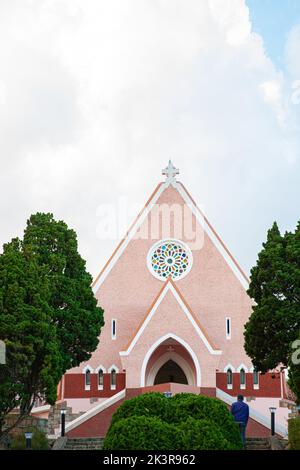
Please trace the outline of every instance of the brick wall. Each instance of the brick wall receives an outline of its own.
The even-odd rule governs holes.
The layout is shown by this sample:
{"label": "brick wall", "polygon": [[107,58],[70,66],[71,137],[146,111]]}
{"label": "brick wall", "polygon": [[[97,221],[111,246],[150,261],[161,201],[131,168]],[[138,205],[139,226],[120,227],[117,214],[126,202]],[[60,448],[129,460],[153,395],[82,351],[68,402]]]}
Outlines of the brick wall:
{"label": "brick wall", "polygon": [[233,385],[232,389],[227,389],[227,373],[217,373],[216,382],[217,387],[230,395],[235,396],[238,394],[241,394],[247,396],[281,398],[281,382],[280,373],[268,373],[259,375],[259,390],[254,389],[253,382],[253,373],[246,373],[246,388],[241,390],[240,385],[240,373],[233,373]]}
{"label": "brick wall", "polygon": [[[105,437],[105,436],[110,425],[113,414],[119,406],[123,403],[125,399],[129,399],[140,394],[142,389],[128,389],[126,392],[126,397],[103,411],[102,412],[86,421],[76,428],[67,433],[68,437]],[[270,430],[261,424],[250,418],[248,422],[247,431],[247,437],[266,437],[270,436]],[[209,395],[213,396],[212,389],[204,390],[209,393]]]}
{"label": "brick wall", "polygon": [[98,378],[98,374],[91,374],[91,383],[90,390],[85,390],[85,376],[82,372],[82,374],[66,374],[64,377],[64,399],[69,398],[78,398],[105,397],[109,397],[124,389],[125,387],[125,373],[120,373],[116,374],[116,389],[111,390],[110,385],[110,374],[104,374],[104,381],[103,390],[98,390],[98,384],[97,382]]}

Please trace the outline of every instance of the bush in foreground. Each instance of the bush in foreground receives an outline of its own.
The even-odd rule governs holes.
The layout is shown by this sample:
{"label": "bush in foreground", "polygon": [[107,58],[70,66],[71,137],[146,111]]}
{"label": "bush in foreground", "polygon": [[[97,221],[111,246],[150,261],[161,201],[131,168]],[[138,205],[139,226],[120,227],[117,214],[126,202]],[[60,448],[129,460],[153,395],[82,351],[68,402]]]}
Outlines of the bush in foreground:
{"label": "bush in foreground", "polygon": [[206,419],[202,419],[198,420],[190,417],[187,420],[182,422],[178,427],[178,438],[179,450],[233,450],[235,448],[224,436],[220,427],[213,422]]}
{"label": "bush in foreground", "polygon": [[289,448],[292,450],[300,450],[300,417],[296,417],[288,420],[288,434]]}
{"label": "bush in foreground", "polygon": [[171,418],[170,413],[170,408],[169,403],[164,395],[160,393],[152,392],[154,393],[146,393],[135,397],[129,400],[125,400],[119,408],[117,409],[112,418],[112,424],[114,424],[122,419],[128,418],[134,416],[156,417],[161,419],[161,420],[169,422]]}
{"label": "bush in foreground", "polygon": [[190,416],[196,420],[206,420],[216,425],[220,430],[226,440],[238,449],[241,448],[241,440],[238,427],[225,404],[216,398],[214,398],[192,394],[183,394],[185,393],[176,395],[172,398],[173,404],[173,412],[172,423],[180,423],[184,421]]}
{"label": "bush in foreground", "polygon": [[[25,431],[26,432],[31,432],[33,433],[31,445],[31,448],[35,450],[46,450],[49,448],[48,441],[46,436],[42,431],[37,428],[31,428]],[[10,448],[13,450],[22,450],[26,448],[26,442],[24,432],[20,433],[22,434],[17,434],[12,437],[11,442]]]}
{"label": "bush in foreground", "polygon": [[136,416],[125,418],[123,418],[111,425],[105,439],[103,448],[106,450],[172,450],[177,447],[177,430],[175,426],[167,423],[156,417]]}
{"label": "bush in foreground", "polygon": [[178,394],[171,398],[167,398],[158,393],[147,393],[126,401],[119,407],[113,417],[112,422],[104,442],[104,448],[109,450],[230,450],[242,449],[242,444],[238,428],[225,404],[216,399],[192,394]]}

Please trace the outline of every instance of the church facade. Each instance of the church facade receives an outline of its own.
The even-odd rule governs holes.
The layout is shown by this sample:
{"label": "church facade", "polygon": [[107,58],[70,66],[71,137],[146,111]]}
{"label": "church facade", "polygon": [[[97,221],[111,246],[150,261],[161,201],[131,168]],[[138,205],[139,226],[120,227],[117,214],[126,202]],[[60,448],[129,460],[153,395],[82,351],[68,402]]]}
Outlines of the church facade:
{"label": "church facade", "polygon": [[244,349],[244,326],[251,314],[253,303],[247,294],[248,278],[185,187],[177,178],[178,170],[170,163],[163,172],[165,180],[158,185],[142,210],[94,282],[93,287],[95,295],[104,311],[105,325],[102,330],[98,348],[87,362],[67,372],[60,383],[59,398],[67,403],[75,412],[84,413],[66,427],[70,435],[93,435],[93,431],[87,431],[87,423],[92,423],[97,415],[108,416],[108,409],[114,409],[124,398],[151,390],[178,392],[185,391],[219,397],[229,404],[239,392],[247,397],[253,405],[253,416],[261,414],[260,424],[268,426],[269,416],[257,408],[259,403],[273,403],[285,397],[285,381],[283,373],[277,370],[263,375],[255,370]]}

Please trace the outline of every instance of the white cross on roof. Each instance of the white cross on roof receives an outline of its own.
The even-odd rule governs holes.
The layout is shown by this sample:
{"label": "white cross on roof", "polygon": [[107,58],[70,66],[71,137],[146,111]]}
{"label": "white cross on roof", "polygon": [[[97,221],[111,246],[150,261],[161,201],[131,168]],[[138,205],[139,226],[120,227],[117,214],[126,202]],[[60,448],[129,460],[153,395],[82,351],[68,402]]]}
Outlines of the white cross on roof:
{"label": "white cross on roof", "polygon": [[179,173],[179,169],[175,168],[170,159],[168,165],[165,169],[162,170],[162,174],[166,176],[166,182],[171,183],[177,182],[176,181],[176,175],[180,174]]}

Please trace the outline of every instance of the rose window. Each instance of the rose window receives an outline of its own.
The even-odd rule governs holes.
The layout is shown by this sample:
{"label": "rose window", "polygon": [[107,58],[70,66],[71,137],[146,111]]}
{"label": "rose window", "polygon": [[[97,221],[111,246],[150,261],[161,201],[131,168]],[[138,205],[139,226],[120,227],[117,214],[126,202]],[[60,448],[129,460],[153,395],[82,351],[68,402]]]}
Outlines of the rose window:
{"label": "rose window", "polygon": [[164,241],[157,244],[150,250],[148,257],[148,266],[154,276],[162,280],[167,279],[170,275],[174,281],[187,274],[191,267],[192,261],[192,254],[189,248],[181,242],[173,241]]}

